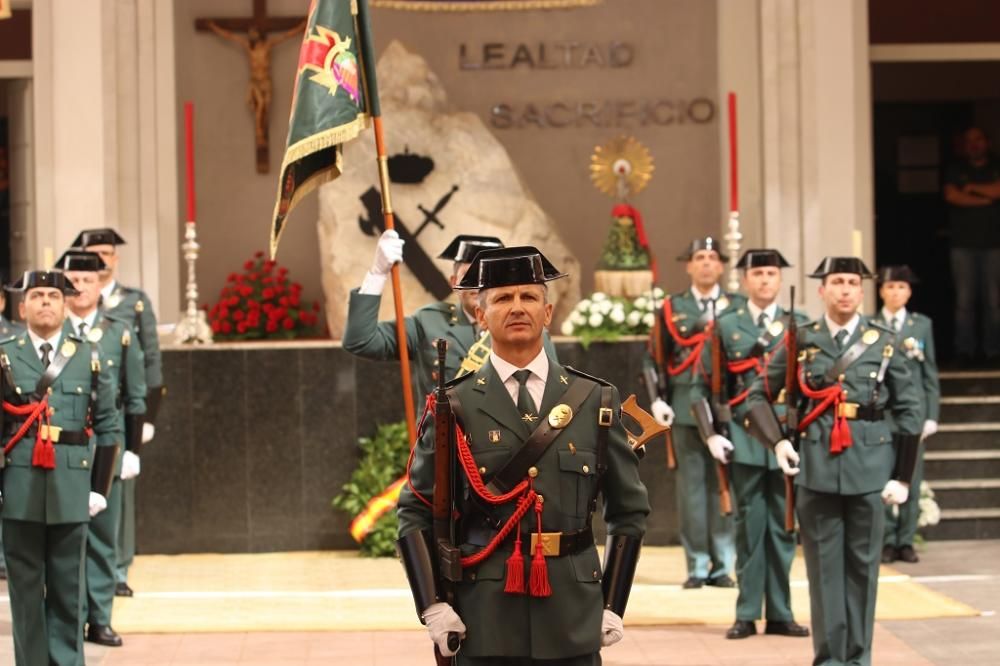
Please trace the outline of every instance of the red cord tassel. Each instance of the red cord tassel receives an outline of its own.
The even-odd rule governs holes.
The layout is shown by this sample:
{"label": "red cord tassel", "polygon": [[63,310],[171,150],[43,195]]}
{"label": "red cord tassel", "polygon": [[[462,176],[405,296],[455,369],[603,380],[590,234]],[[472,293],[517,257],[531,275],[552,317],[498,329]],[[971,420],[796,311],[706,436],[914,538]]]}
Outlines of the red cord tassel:
{"label": "red cord tassel", "polygon": [[522,545],[520,530],[518,529],[517,535],[512,553],[506,562],[506,580],[504,593],[522,595],[526,592],[524,576],[524,559],[521,551]]}
{"label": "red cord tassel", "polygon": [[542,514],[543,506],[541,501],[536,500],[535,509],[537,520],[538,538],[532,560],[530,578],[530,594],[534,597],[549,597],[553,593],[548,579],[547,566],[544,555],[542,541],[541,537],[542,533]]}
{"label": "red cord tassel", "polygon": [[38,435],[33,451],[32,462],[33,466],[49,469],[55,469],[55,447],[50,439],[43,439]]}

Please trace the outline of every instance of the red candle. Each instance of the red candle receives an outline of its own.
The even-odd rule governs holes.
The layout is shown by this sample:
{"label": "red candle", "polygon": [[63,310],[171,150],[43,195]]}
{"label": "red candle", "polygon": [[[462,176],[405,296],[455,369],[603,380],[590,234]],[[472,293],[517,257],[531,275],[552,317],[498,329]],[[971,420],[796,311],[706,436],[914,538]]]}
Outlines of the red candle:
{"label": "red candle", "polygon": [[185,112],[185,136],[186,158],[186,185],[187,221],[195,222],[195,195],[194,172],[193,141],[193,104],[190,102],[185,102],[184,108]]}
{"label": "red candle", "polygon": [[730,212],[739,212],[738,172],[737,125],[736,97],[735,93],[729,92],[728,97],[729,141],[730,193]]}

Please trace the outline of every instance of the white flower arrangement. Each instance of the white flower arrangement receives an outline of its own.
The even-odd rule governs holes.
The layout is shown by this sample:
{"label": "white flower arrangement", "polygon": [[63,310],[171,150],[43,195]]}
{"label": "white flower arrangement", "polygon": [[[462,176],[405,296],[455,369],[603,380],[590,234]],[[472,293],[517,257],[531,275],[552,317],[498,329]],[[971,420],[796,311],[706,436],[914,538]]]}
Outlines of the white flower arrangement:
{"label": "white flower arrangement", "polygon": [[613,297],[601,292],[596,292],[578,302],[574,309],[560,327],[560,332],[565,336],[575,335],[580,337],[582,343],[586,346],[595,340],[614,340],[623,335],[645,335],[649,333],[655,321],[655,311],[661,304],[666,293],[658,287],[633,300],[620,297]]}
{"label": "white flower arrangement", "polygon": [[924,527],[936,525],[940,522],[941,514],[940,508],[935,499],[935,494],[931,488],[927,481],[922,481],[920,487],[920,496],[918,502],[920,512],[917,523],[918,527]]}

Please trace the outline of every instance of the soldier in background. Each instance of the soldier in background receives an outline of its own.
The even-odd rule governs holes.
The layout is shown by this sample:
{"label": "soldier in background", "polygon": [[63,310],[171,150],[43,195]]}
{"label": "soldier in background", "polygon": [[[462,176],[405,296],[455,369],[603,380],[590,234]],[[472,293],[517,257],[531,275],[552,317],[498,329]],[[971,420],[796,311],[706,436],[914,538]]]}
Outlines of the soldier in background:
{"label": "soldier in background", "polygon": [[[937,432],[940,407],[940,386],[935,351],[932,320],[925,315],[908,311],[907,306],[917,279],[908,265],[884,266],[878,271],[879,293],[884,306],[872,319],[892,330],[896,333],[896,353],[902,355],[920,393],[923,422],[922,436],[910,496],[898,509],[887,507],[885,536],[882,557],[883,564],[898,560],[915,564],[919,559],[913,547],[920,510],[919,506],[920,488],[923,477],[924,440]],[[893,422],[893,432],[898,431]]]}
{"label": "soldier in background", "polygon": [[[101,308],[115,318],[130,323],[134,330],[144,358],[146,390],[146,409],[142,430],[142,444],[148,443],[155,437],[155,423],[161,401],[166,392],[164,384],[156,318],[150,299],[141,289],[121,285],[117,280],[118,256],[117,246],[125,244],[125,240],[114,230],[109,228],[83,230],[74,242],[73,247],[98,254],[108,267],[99,273],[101,284]],[[133,592],[127,581],[128,571],[135,556],[135,488],[137,477],[125,479],[122,488],[123,504],[117,549],[116,596],[132,596]]]}
{"label": "soldier in background", "polygon": [[696,238],[678,259],[686,262],[686,270],[691,280],[690,288],[666,298],[658,312],[651,338],[651,356],[645,363],[655,365],[660,380],[658,388],[659,398],[652,403],[651,412],[662,425],[672,425],[678,468],[676,488],[681,542],[685,551],[688,577],[682,586],[687,590],[704,586],[734,587],[735,583],[730,576],[735,556],[731,518],[720,515],[718,480],[713,459],[700,437],[690,409],[690,396],[695,385],[707,386],[708,370],[700,361],[708,338],[705,332],[713,317],[743,306],[746,299],[739,295],[724,292],[719,284],[727,259],[715,238]]}

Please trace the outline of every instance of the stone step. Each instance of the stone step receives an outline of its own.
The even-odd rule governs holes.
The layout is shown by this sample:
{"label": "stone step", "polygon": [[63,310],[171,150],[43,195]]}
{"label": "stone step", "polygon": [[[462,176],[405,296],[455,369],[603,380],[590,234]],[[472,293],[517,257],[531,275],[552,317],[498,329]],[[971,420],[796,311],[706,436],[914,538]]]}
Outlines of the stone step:
{"label": "stone step", "polygon": [[949,479],[1000,478],[1000,449],[992,450],[974,449],[972,450],[936,450],[926,451],[924,456],[925,468],[925,478],[930,481]]}
{"label": "stone step", "polygon": [[941,415],[940,419],[942,423],[952,423],[991,422],[1000,421],[1000,395],[985,395],[981,396],[943,396],[941,400]]}
{"label": "stone step", "polygon": [[963,509],[990,509],[1000,507],[1000,479],[994,478],[975,478],[971,479],[942,479],[929,481],[929,485],[935,494],[935,498],[942,510]]}
{"label": "stone step", "polygon": [[940,424],[938,433],[925,442],[927,450],[954,450],[977,449],[989,450],[994,449],[1000,450],[1000,421],[996,422],[978,423],[957,423],[953,424],[945,423]]}
{"label": "stone step", "polygon": [[1000,371],[950,371],[940,373],[942,395],[946,396],[963,395],[1000,395]]}
{"label": "stone step", "polygon": [[941,509],[941,519],[938,525],[922,528],[921,531],[928,540],[983,539],[993,539],[1000,538],[1000,508],[952,509]]}

